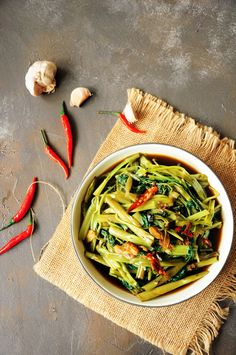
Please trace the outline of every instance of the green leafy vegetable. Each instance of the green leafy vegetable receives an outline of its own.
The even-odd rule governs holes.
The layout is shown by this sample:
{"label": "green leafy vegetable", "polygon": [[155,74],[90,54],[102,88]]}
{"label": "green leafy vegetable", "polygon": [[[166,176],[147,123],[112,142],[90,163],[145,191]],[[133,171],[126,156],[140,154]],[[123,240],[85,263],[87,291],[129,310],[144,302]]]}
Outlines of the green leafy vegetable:
{"label": "green leafy vegetable", "polygon": [[101,228],[100,233],[104,238],[104,239],[108,241],[111,246],[114,246],[116,244],[116,240],[112,235],[111,236],[107,230],[102,229]]}

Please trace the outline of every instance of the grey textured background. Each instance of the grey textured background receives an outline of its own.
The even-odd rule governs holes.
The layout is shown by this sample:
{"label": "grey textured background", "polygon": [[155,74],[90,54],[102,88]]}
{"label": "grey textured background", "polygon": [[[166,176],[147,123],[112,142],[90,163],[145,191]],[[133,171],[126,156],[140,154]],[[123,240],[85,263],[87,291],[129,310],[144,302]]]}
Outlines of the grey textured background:
{"label": "grey textured background", "polygon": [[[115,118],[100,117],[95,113],[100,109],[122,110],[126,102],[126,88],[138,87],[166,100],[180,110],[215,128],[223,135],[236,139],[235,111],[236,105],[235,57],[236,53],[236,1],[193,1],[189,0],[169,1],[82,0],[78,1],[46,0],[1,1],[0,3],[0,201],[0,223],[6,221],[17,208],[17,199],[22,200],[27,187],[35,175],[58,186],[64,193],[68,202],[71,195],[79,183],[94,155],[115,122]],[[33,263],[28,240],[0,258],[0,354],[23,355],[56,354],[141,355],[162,354],[161,351],[82,306],[51,285],[39,278],[32,270]],[[76,139],[75,162],[70,179],[65,182],[63,174],[44,154],[39,132],[40,128],[46,129],[52,143],[65,156],[64,136],[59,117],[60,105],[63,99],[68,105],[71,90],[78,86],[86,86],[95,92],[95,96],[80,109],[73,108],[69,109]],[[48,187],[40,186],[34,209],[37,214],[37,229],[33,238],[33,245],[36,255],[53,232],[61,216],[61,207],[57,196]],[[58,88],[53,95],[36,98],[30,96],[24,85],[24,77],[30,63],[45,59],[55,61],[58,67]],[[236,354],[235,332],[236,320],[235,306],[230,305],[230,314],[212,348],[212,354]],[[26,220],[1,233],[1,245],[16,233],[24,229]]]}

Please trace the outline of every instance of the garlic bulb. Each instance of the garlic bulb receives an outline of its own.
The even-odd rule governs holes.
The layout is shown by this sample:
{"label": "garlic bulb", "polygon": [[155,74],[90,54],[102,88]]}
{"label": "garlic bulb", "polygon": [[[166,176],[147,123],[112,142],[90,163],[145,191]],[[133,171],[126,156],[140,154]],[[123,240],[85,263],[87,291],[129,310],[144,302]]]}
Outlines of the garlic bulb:
{"label": "garlic bulb", "polygon": [[38,96],[43,93],[53,93],[55,90],[56,83],[55,76],[57,69],[55,63],[48,61],[37,61],[30,66],[26,74],[25,79],[25,84],[31,95],[36,96]]}
{"label": "garlic bulb", "polygon": [[123,111],[123,113],[127,119],[130,123],[133,123],[137,121],[137,118],[130,102],[128,102],[125,107]]}
{"label": "garlic bulb", "polygon": [[75,89],[71,92],[70,102],[70,106],[80,107],[84,101],[85,101],[90,97],[93,95],[89,90],[89,89],[83,87],[79,87]]}

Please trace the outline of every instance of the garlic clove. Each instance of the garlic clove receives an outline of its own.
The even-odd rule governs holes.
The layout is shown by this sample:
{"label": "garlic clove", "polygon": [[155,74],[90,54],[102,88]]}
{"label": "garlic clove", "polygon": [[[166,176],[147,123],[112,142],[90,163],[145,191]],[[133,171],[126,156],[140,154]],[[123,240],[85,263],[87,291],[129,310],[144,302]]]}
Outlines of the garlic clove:
{"label": "garlic clove", "polygon": [[128,102],[125,107],[123,111],[123,113],[127,119],[130,123],[133,123],[137,121],[137,118],[130,102]]}
{"label": "garlic clove", "polygon": [[39,96],[43,93],[52,93],[55,91],[56,83],[55,76],[57,69],[55,63],[48,61],[38,61],[34,63],[33,63],[28,70],[25,77],[25,84],[31,95],[35,96]]}
{"label": "garlic clove", "polygon": [[89,89],[83,87],[79,87],[75,89],[71,92],[70,101],[70,106],[80,107],[82,104],[84,102],[90,97],[93,95],[89,90]]}

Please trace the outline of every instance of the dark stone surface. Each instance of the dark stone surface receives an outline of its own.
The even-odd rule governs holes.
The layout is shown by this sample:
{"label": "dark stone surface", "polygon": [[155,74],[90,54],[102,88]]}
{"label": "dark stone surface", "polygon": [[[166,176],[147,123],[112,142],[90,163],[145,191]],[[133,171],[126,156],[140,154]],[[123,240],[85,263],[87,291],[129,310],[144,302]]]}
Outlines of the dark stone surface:
{"label": "dark stone surface", "polygon": [[[7,220],[16,209],[17,199],[21,200],[34,175],[57,185],[63,190],[68,201],[79,183],[94,155],[115,122],[114,118],[98,117],[96,113],[99,109],[110,109],[121,110],[126,102],[126,88],[137,87],[150,92],[166,100],[180,110],[196,118],[204,124],[211,125],[225,136],[236,138],[235,114],[236,106],[235,56],[236,52],[236,1],[151,1],[85,0],[75,1],[50,0],[38,1],[34,0],[10,1],[2,0],[0,4],[0,51],[1,55],[0,70],[0,213],[1,223]],[[35,354],[84,354],[141,355],[162,354],[161,351],[82,306],[51,285],[41,279],[34,273],[29,241],[25,242],[0,258],[0,354]],[[81,109],[69,108],[76,138],[75,162],[70,179],[65,182],[62,172],[44,155],[39,132],[40,128],[46,129],[54,146],[65,152],[63,133],[59,118],[60,103],[64,99],[68,105],[71,90],[78,86],[87,86],[97,94]],[[57,196],[48,188],[40,186],[35,208],[37,215],[37,229],[33,238],[33,245],[36,255],[53,232],[61,216],[61,208]],[[30,63],[41,59],[54,60],[58,66],[58,88],[53,95],[36,98],[30,96],[24,85],[24,77]],[[229,317],[212,347],[212,354],[236,354],[235,330],[236,314],[235,307],[231,305]],[[26,220],[1,233],[1,245],[14,234],[25,228]]]}

